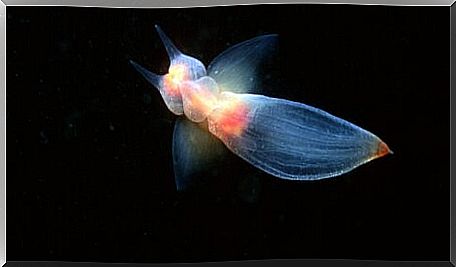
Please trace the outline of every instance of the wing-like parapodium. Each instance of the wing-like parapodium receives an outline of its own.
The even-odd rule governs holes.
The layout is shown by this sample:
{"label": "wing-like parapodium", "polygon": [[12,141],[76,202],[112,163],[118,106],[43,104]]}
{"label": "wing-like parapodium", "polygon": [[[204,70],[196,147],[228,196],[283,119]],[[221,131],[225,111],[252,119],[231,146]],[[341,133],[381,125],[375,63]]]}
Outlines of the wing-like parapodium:
{"label": "wing-like parapodium", "polygon": [[257,86],[258,82],[258,73],[262,67],[275,53],[277,49],[278,35],[274,34],[269,34],[256,37],[230,47],[215,58],[208,67],[208,76],[212,77],[217,83],[222,91],[228,91],[238,93],[259,93]]}
{"label": "wing-like parapodium", "polygon": [[176,185],[178,191],[184,191],[192,187],[197,186],[205,181],[200,177],[208,178],[208,171],[213,170],[217,170],[217,166],[222,166],[223,162],[224,156],[228,151],[221,141],[206,130],[204,125],[192,122],[184,118],[177,118],[175,125],[173,136],[173,143],[172,148],[174,172]]}

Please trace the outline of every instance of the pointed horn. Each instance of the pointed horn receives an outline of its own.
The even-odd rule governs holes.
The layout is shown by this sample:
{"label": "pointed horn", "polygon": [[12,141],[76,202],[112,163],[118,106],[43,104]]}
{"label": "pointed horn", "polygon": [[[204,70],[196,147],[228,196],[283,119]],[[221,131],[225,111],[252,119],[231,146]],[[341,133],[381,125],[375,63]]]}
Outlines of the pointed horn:
{"label": "pointed horn", "polygon": [[132,64],[135,69],[149,82],[158,89],[160,89],[162,78],[162,76],[149,71],[137,63],[132,60],[129,60],[130,64]]}
{"label": "pointed horn", "polygon": [[179,49],[178,49],[157,24],[155,27],[164,45],[170,59],[171,60],[172,60],[182,53],[180,51]]}

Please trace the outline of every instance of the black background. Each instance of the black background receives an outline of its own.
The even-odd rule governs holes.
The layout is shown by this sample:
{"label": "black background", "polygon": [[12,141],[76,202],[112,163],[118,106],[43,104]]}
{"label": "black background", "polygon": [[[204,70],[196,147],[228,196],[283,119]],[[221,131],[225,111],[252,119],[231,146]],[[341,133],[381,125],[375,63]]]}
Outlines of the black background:
{"label": "black background", "polygon": [[[179,262],[282,258],[329,258],[407,260],[448,260],[449,249],[449,9],[442,7],[402,7],[327,5],[260,5],[249,6],[178,9],[137,9],[50,7],[7,7],[7,236],[8,260],[62,260],[118,262]],[[278,33],[280,38],[276,78],[264,79],[269,88],[268,95],[298,101],[320,108],[369,130],[383,139],[396,154],[371,162],[337,178],[313,182],[296,182],[281,180],[260,172],[233,157],[220,175],[220,186],[198,192],[176,193],[173,177],[171,151],[172,132],[175,118],[167,109],[157,91],[127,64],[130,58],[158,73],[165,73],[168,65],[166,53],[154,27],[158,23],[182,51],[198,58],[205,64],[229,46],[261,34]],[[241,197],[242,186],[234,183],[244,176],[252,175],[260,180],[259,194],[251,200]]]}

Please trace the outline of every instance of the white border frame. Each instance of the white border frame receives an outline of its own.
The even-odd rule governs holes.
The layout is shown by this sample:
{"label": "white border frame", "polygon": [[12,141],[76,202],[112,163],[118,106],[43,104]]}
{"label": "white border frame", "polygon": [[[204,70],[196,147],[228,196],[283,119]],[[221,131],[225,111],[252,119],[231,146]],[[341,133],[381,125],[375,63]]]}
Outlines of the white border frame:
{"label": "white border frame", "polygon": [[319,0],[309,1],[287,0],[283,1],[277,0],[151,0],[137,0],[133,1],[117,0],[31,0],[0,0],[8,6],[70,6],[89,7],[136,8],[175,8],[198,7],[218,6],[241,5],[272,4],[351,4],[374,5],[407,6],[451,6],[456,0],[356,0],[352,1],[342,0]]}
{"label": "white border frame", "polygon": [[[198,7],[219,6],[242,5],[269,4],[339,4],[372,5],[407,6],[447,6],[453,9],[455,0],[363,0],[349,2],[342,0],[332,0],[296,1],[290,0],[282,2],[267,0],[258,1],[252,0],[155,0],[151,1],[141,0],[130,1],[110,0],[45,0],[0,0],[0,98],[3,99],[3,106],[0,119],[1,126],[0,133],[0,170],[3,170],[3,175],[0,176],[0,267],[6,263],[6,6],[67,6],[90,7],[133,8],[179,8]],[[456,214],[450,200],[450,261],[455,265],[456,259],[456,253],[454,250],[456,241],[454,221],[452,217]],[[455,36],[451,26],[450,46],[450,50],[454,48],[451,45]],[[450,24],[456,21],[451,15],[454,12],[450,11]],[[455,73],[452,65],[450,70],[451,80]],[[451,62],[453,66],[455,55],[450,52]],[[450,178],[451,194],[455,185]],[[452,193],[449,199],[454,200],[455,198]],[[454,85],[451,81],[450,90],[451,96],[451,89]],[[452,142],[450,142],[451,152],[453,151]],[[450,168],[450,176],[453,174]],[[450,102],[450,108],[453,109]],[[57,262],[57,266],[61,264]]]}
{"label": "white border frame", "polygon": [[0,118],[1,129],[0,134],[0,169],[4,171],[0,178],[0,266],[3,266],[6,262],[6,6],[2,1],[0,4],[0,38],[4,41],[0,41],[0,97],[3,101],[2,115]]}

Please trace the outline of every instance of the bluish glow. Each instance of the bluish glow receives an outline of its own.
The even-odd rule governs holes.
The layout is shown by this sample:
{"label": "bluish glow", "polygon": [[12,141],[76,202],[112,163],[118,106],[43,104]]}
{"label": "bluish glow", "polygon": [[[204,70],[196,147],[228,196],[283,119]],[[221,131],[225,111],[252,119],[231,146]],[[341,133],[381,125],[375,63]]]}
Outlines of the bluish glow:
{"label": "bluish glow", "polygon": [[157,25],[157,30],[164,44],[170,59],[170,67],[168,73],[162,76],[153,73],[133,62],[133,66],[151,83],[158,88],[168,108],[177,115],[183,115],[192,122],[179,121],[174,130],[173,155],[177,187],[186,187],[193,172],[205,167],[205,163],[215,154],[204,147],[216,147],[221,144],[208,136],[207,130],[219,139],[231,151],[254,166],[276,177],[294,180],[315,180],[337,176],[347,172],[367,162],[391,152],[386,144],[375,135],[353,124],[319,109],[297,102],[255,94],[258,69],[263,61],[276,49],[277,35],[264,35],[246,41],[231,47],[214,59],[208,68],[207,75],[204,65],[198,60],[180,52]]}

